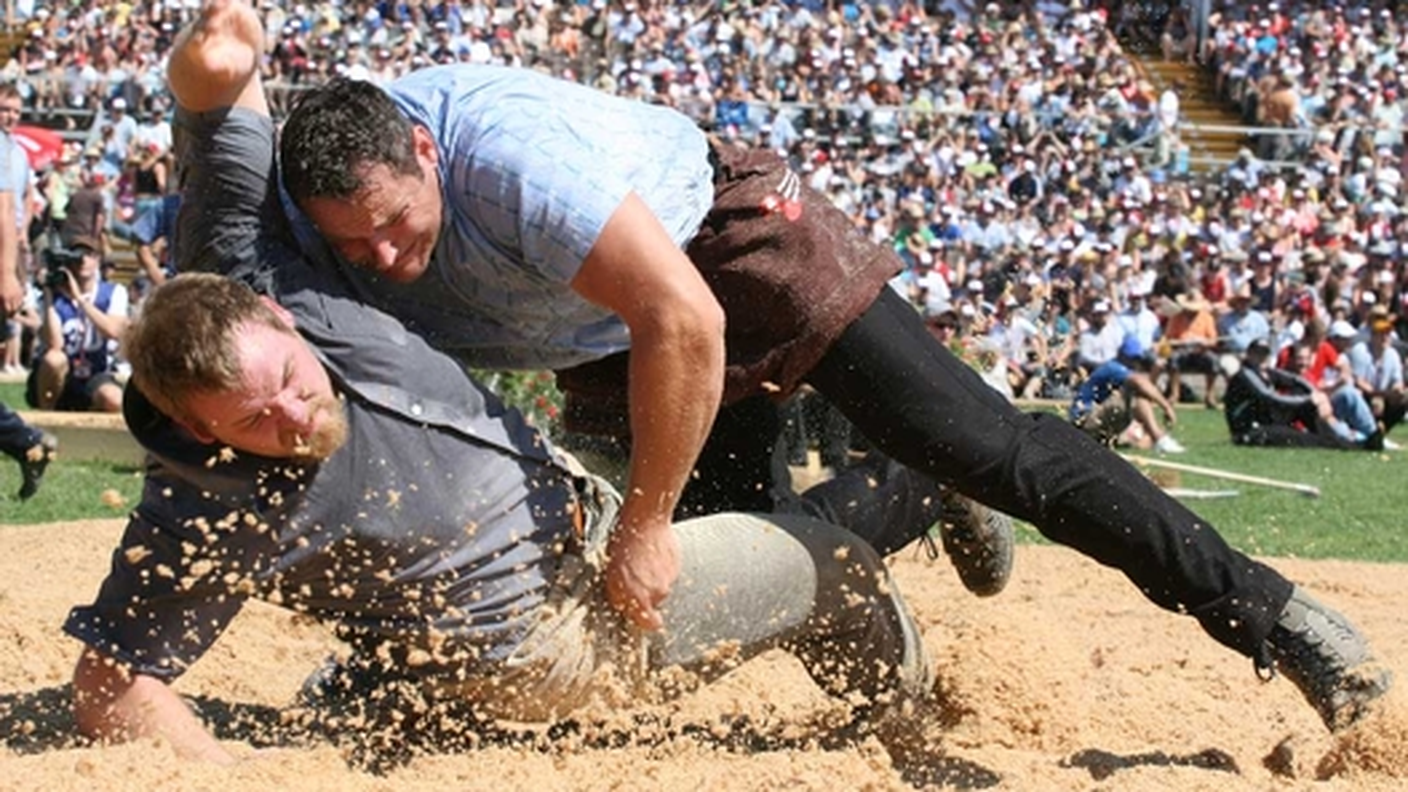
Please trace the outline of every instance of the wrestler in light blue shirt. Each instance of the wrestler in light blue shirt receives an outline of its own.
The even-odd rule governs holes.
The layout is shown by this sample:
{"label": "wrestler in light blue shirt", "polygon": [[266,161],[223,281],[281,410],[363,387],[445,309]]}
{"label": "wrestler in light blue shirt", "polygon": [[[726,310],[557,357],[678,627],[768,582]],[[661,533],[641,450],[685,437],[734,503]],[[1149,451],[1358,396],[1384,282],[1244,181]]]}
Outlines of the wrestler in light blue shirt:
{"label": "wrestler in light blue shirt", "polygon": [[[686,117],[668,109],[618,97],[526,70],[463,65],[418,70],[386,87],[407,118],[430,131],[440,152],[438,165],[446,209],[439,241],[425,276],[407,285],[377,280],[363,296],[412,322],[434,345],[474,366],[501,368],[565,368],[629,348],[629,332],[621,318],[579,296],[569,285],[609,219],[632,190],[646,203],[678,246],[687,245],[713,203],[713,177],[705,135]],[[367,285],[376,276],[359,270],[350,273]],[[303,222],[299,240],[308,245],[311,228]]]}

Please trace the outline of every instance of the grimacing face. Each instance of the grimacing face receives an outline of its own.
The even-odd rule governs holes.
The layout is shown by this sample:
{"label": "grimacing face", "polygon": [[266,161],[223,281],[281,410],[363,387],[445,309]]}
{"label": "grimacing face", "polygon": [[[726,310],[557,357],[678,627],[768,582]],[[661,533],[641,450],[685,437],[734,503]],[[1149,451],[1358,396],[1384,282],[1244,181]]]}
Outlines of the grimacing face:
{"label": "grimacing face", "polygon": [[223,444],[237,450],[266,457],[313,461],[325,459],[344,444],[347,432],[345,412],[326,370],[303,338],[293,331],[290,317],[286,330],[258,322],[244,322],[236,337],[236,351],[244,374],[242,383],[232,390],[195,394],[187,398],[184,407],[192,420],[181,422],[202,442]]}
{"label": "grimacing face", "polygon": [[310,198],[302,208],[329,243],[351,264],[371,270],[394,282],[411,282],[422,276],[426,270],[438,240],[444,211],[438,171],[438,151],[428,131],[421,127],[414,127],[413,144],[420,175],[399,174],[384,164],[366,165],[360,174],[363,186],[356,194],[346,199]]}

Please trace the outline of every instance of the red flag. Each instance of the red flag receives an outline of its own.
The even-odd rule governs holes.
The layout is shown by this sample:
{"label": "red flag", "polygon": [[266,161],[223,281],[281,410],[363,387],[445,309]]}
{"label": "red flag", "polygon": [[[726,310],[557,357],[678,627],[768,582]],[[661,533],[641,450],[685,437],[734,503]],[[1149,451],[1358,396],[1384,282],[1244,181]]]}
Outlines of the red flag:
{"label": "red flag", "polygon": [[12,133],[13,140],[25,153],[29,160],[31,167],[36,171],[41,170],[56,160],[63,152],[64,142],[59,133],[45,128],[30,126],[16,126]]}

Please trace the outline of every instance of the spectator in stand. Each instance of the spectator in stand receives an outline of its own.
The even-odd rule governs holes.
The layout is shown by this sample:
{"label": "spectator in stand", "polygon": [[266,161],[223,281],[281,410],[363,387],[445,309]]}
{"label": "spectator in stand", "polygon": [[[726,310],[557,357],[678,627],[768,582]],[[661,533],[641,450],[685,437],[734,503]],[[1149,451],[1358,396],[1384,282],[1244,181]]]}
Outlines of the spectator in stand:
{"label": "spectator in stand", "polygon": [[[948,348],[955,351],[964,343],[963,320],[962,309],[951,306],[926,318],[926,324],[934,338]],[[971,307],[964,303],[963,308],[967,308],[971,315]]]}
{"label": "spectator in stand", "polygon": [[1269,338],[1271,328],[1266,315],[1253,307],[1253,296],[1250,289],[1243,288],[1229,297],[1229,312],[1218,320],[1218,333],[1223,351],[1241,357],[1253,340]]}
{"label": "spectator in stand", "polygon": [[78,189],[69,196],[64,220],[56,239],[51,239],[51,244],[62,248],[72,244],[75,239],[86,238],[97,241],[103,251],[107,250],[106,233],[108,226],[108,192],[105,178],[101,173],[86,170],[81,172],[81,183]]}
{"label": "spectator in stand", "polygon": [[1154,363],[1153,355],[1143,348],[1135,338],[1129,336],[1121,343],[1116,358],[1097,367],[1077,388],[1067,414],[1073,423],[1102,444],[1112,445],[1122,440],[1133,425],[1137,424],[1142,434],[1130,439],[1164,454],[1181,454],[1186,450],[1159,422],[1152,409],[1157,405],[1169,430],[1178,424],[1176,410],[1160,391],[1149,373]]}
{"label": "spectator in stand", "polygon": [[168,191],[169,171],[169,154],[155,142],[135,147],[127,162],[124,174],[130,181],[130,187],[133,198],[133,218],[160,203]]}
{"label": "spectator in stand", "polygon": [[134,138],[134,145],[138,150],[155,146],[163,155],[171,151],[173,143],[173,133],[171,125],[165,116],[166,110],[165,103],[160,97],[154,97],[148,100],[149,108],[140,114],[138,125]]}
{"label": "spectator in stand", "polygon": [[80,170],[74,167],[76,159],[73,150],[66,145],[56,160],[53,166],[43,179],[40,191],[43,195],[46,207],[46,230],[55,235],[60,235],[67,215],[67,210],[71,195],[81,188],[82,179]]}
{"label": "spectator in stand", "polygon": [[1323,292],[1309,281],[1316,265],[1310,265],[1311,269],[1304,268],[1310,262],[1303,262],[1303,269],[1288,271],[1282,276],[1274,308],[1268,313],[1279,318],[1287,314],[1291,306],[1295,306],[1303,316],[1313,318],[1324,318],[1325,312]]}
{"label": "spectator in stand", "polygon": [[[111,100],[107,116],[101,121],[105,137],[104,158],[106,164],[120,171],[134,149],[134,142],[138,133],[138,122],[128,111],[127,100],[121,96]],[[110,137],[107,133],[110,126]]]}
{"label": "spectator in stand", "polygon": [[1124,332],[1118,323],[1110,320],[1111,306],[1107,300],[1097,299],[1091,305],[1084,324],[1078,336],[1076,365],[1087,373],[1093,372],[1103,364],[1115,359],[1119,353],[1124,337]]}
{"label": "spectator in stand", "polygon": [[50,276],[44,281],[43,319],[35,362],[27,383],[26,398],[31,407],[48,410],[120,412],[122,407],[122,386],[118,378],[117,344],[128,323],[128,294],[125,287],[101,278],[101,244],[90,237],[78,237],[60,254],[51,251],[47,265]]}
{"label": "spectator in stand", "polygon": [[[1222,252],[1205,245],[1198,245],[1206,252],[1202,260],[1203,270],[1198,280],[1197,290],[1207,302],[1210,310],[1215,311],[1221,309],[1225,311],[1227,307],[1227,297],[1234,291],[1228,269],[1223,265],[1227,257]],[[1240,257],[1245,263],[1245,253]]]}
{"label": "spectator in stand", "polygon": [[1002,354],[1008,384],[1012,395],[1016,397],[1032,398],[1042,385],[1048,353],[1044,335],[1026,314],[1018,298],[1010,294],[1000,298],[988,329],[989,338]]}
{"label": "spectator in stand", "polygon": [[[1393,320],[1385,306],[1376,306],[1371,312],[1368,323],[1369,334],[1367,339],[1359,338],[1352,344],[1347,352],[1355,384],[1368,401],[1374,415],[1386,434],[1403,421],[1408,401],[1408,390],[1405,385],[1401,355],[1392,342]],[[1384,438],[1384,448],[1396,451],[1398,444]]]}
{"label": "spectator in stand", "polygon": [[1194,63],[1197,52],[1197,31],[1193,24],[1188,11],[1184,6],[1178,5],[1170,12],[1160,36],[1160,45],[1164,60],[1169,61],[1179,58],[1188,63]]}
{"label": "spectator in stand", "polygon": [[1154,350],[1163,331],[1159,317],[1149,306],[1147,288],[1141,283],[1135,283],[1128,290],[1126,296],[1126,305],[1115,318],[1115,323],[1120,327],[1124,338],[1134,337],[1142,350]]}
{"label": "spectator in stand", "polygon": [[163,197],[161,201],[146,208],[127,229],[128,238],[137,245],[137,258],[142,270],[142,276],[150,286],[159,285],[176,272],[172,257],[175,249],[177,222],[181,200],[181,193],[172,193]]}
{"label": "spectator in stand", "polygon": [[907,280],[907,295],[925,317],[935,316],[951,308],[952,295],[947,266],[941,259],[936,260],[932,252],[927,250],[920,253],[917,265],[900,278]]}
{"label": "spectator in stand", "polygon": [[[1281,295],[1282,291],[1282,281],[1278,277],[1275,257],[1270,251],[1260,250],[1255,253],[1251,275],[1235,293],[1244,291],[1250,294],[1251,299],[1250,308],[1264,316],[1269,316],[1279,308],[1284,299]],[[1233,301],[1229,295],[1226,306],[1231,310]]]}
{"label": "spectator in stand", "polygon": [[[1257,120],[1259,126],[1277,128],[1297,128],[1300,124],[1301,114],[1300,99],[1295,76],[1290,72],[1283,72],[1270,81],[1269,87],[1258,106],[1259,114]],[[1275,162],[1285,160],[1295,155],[1297,137],[1289,133],[1272,132],[1263,134],[1259,137],[1260,159]]]}
{"label": "spectator in stand", "polygon": [[1328,344],[1334,354],[1328,355],[1328,364],[1321,369],[1319,379],[1311,379],[1312,383],[1328,394],[1334,414],[1354,432],[1354,439],[1363,440],[1377,434],[1382,438],[1382,427],[1378,424],[1364,393],[1357,385],[1348,350],[1358,341],[1359,332],[1345,320],[1339,319],[1332,322],[1328,329],[1327,337],[1323,344]]}
{"label": "spectator in stand", "polygon": [[1217,408],[1216,382],[1221,369],[1217,353],[1218,345],[1217,330],[1211,304],[1197,292],[1179,294],[1168,303],[1172,314],[1168,319],[1164,337],[1168,353],[1168,397],[1176,404],[1182,402],[1183,378],[1184,373],[1195,373],[1203,375],[1203,404],[1210,409]]}

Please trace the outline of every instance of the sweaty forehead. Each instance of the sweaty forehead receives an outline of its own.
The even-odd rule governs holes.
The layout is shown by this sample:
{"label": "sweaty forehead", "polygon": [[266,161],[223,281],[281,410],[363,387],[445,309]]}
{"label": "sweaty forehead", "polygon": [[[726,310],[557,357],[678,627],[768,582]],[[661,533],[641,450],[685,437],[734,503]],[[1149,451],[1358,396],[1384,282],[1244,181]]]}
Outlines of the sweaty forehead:
{"label": "sweaty forehead", "polygon": [[401,213],[408,199],[406,192],[391,183],[391,177],[383,172],[375,178],[364,178],[361,189],[347,198],[317,198],[309,201],[309,213],[324,233],[341,238],[355,238],[368,235],[373,229],[383,226]]}

